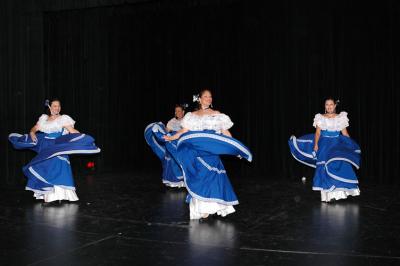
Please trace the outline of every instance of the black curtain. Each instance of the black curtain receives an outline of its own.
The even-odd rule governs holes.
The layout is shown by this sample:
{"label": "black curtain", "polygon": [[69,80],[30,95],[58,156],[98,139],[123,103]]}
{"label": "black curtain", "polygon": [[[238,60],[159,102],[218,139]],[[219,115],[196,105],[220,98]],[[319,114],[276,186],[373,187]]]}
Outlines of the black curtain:
{"label": "black curtain", "polygon": [[[235,124],[232,130],[234,136],[249,146],[255,157],[251,164],[227,158],[226,165],[230,173],[245,178],[257,177],[273,179],[286,178],[300,178],[303,174],[312,175],[312,170],[294,160],[289,153],[287,141],[291,134],[302,135],[313,131],[312,122],[315,113],[323,112],[323,100],[327,95],[341,99],[340,109],[349,112],[351,135],[362,147],[362,166],[359,172],[360,180],[388,184],[398,183],[399,133],[400,109],[398,105],[399,93],[399,4],[395,0],[361,4],[357,1],[304,1],[287,0],[274,2],[232,1],[158,1],[47,12],[43,13],[44,91],[47,97],[56,96],[62,100],[63,110],[77,120],[76,128],[95,137],[103,152],[95,158],[100,171],[129,169],[144,170],[158,167],[158,161],[144,142],[143,131],[148,123],[156,121],[165,122],[173,116],[174,103],[190,102],[193,94],[205,87],[212,89],[216,108],[230,116]],[[42,101],[37,101],[36,118],[40,115]]]}
{"label": "black curtain", "polygon": [[0,2],[0,153],[0,187],[5,187],[15,185],[25,185],[26,181],[21,170],[22,166],[30,160],[34,154],[27,152],[17,152],[12,149],[8,142],[8,134],[12,132],[20,132],[24,133],[31,128],[37,118],[39,112],[43,110],[36,108],[45,96],[43,73],[44,68],[43,63],[43,28],[42,13],[38,12],[33,12],[35,9],[33,1],[19,0],[5,0]]}

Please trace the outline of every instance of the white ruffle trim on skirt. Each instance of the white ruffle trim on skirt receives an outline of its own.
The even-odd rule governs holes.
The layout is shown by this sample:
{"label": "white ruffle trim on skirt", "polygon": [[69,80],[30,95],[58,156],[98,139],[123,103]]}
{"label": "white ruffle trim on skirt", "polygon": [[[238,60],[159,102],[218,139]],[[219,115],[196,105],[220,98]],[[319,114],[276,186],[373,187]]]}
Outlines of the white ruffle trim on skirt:
{"label": "white ruffle trim on skirt", "polygon": [[33,196],[37,199],[43,199],[45,203],[46,202],[50,202],[59,200],[78,201],[79,199],[76,194],[75,190],[70,189],[66,189],[59,186],[54,186],[54,191],[50,193],[41,193],[35,192]]}
{"label": "white ruffle trim on skirt", "polygon": [[336,200],[345,199],[349,196],[358,196],[360,195],[360,191],[357,187],[356,189],[336,189],[332,191],[327,190],[323,191],[321,191],[321,201],[326,202],[328,202],[334,199]]}
{"label": "white ruffle trim on skirt", "polygon": [[217,215],[224,217],[229,214],[234,213],[235,211],[234,207],[230,205],[224,205],[216,202],[212,202],[202,201],[195,198],[191,198],[189,206],[190,210],[190,219],[198,219],[202,218],[208,214],[213,214],[217,213]]}
{"label": "white ruffle trim on skirt", "polygon": [[176,182],[172,182],[164,180],[163,181],[164,185],[168,186],[169,187],[176,187],[178,188],[185,187],[185,185],[184,181]]}

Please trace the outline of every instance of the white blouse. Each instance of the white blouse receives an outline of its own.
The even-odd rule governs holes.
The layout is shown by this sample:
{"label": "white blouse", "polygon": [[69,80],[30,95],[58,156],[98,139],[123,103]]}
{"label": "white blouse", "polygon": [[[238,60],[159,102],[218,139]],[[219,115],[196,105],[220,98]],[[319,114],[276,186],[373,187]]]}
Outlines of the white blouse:
{"label": "white blouse", "polygon": [[175,119],[177,118],[173,118],[169,120],[167,124],[167,128],[173,131],[178,131],[182,128],[181,124],[182,122],[182,118],[181,120]]}
{"label": "white blouse", "polygon": [[74,127],[75,122],[70,116],[66,115],[62,115],[55,119],[55,120],[50,121],[46,120],[50,117],[44,113],[39,119],[37,123],[37,124],[39,128],[38,128],[41,132],[48,133],[62,132],[64,127],[69,126]]}
{"label": "white blouse", "polygon": [[349,120],[347,116],[347,112],[343,112],[332,118],[330,118],[326,117],[321,114],[316,114],[314,119],[313,126],[315,127],[319,126],[318,127],[323,130],[334,131],[340,131],[349,126]]}
{"label": "white blouse", "polygon": [[233,123],[230,118],[226,115],[221,113],[210,115],[203,115],[201,116],[188,112],[184,117],[181,124],[183,128],[190,129],[188,130],[194,131],[209,130],[213,130],[219,133],[223,130],[227,130],[233,126]]}

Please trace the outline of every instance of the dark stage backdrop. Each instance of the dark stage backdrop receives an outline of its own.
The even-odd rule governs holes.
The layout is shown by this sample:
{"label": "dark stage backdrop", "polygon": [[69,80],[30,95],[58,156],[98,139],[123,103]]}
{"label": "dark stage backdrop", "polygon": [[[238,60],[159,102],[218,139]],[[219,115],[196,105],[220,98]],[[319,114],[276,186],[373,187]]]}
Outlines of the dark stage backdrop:
{"label": "dark stage backdrop", "polygon": [[[143,130],[148,123],[156,121],[165,122],[173,116],[174,103],[190,102],[194,93],[205,87],[212,89],[216,108],[229,115],[235,124],[231,131],[235,137],[247,144],[255,155],[252,164],[227,158],[226,165],[230,174],[249,178],[258,177],[271,179],[311,177],[312,170],[294,160],[289,153],[287,141],[291,134],[299,136],[313,131],[312,123],[315,113],[323,111],[323,100],[327,95],[341,99],[340,109],[349,112],[351,135],[362,147],[362,166],[359,172],[360,180],[388,184],[399,183],[399,124],[400,118],[399,97],[400,21],[398,0],[369,3],[355,1],[305,1],[285,0],[256,2],[250,1],[146,1],[130,4],[119,4],[86,8],[43,8],[39,17],[42,24],[42,53],[36,66],[43,72],[30,68],[36,73],[41,73],[43,87],[21,92],[24,102],[16,95],[1,100],[6,110],[17,104],[22,109],[9,115],[4,133],[17,130],[28,130],[40,114],[44,98],[55,96],[62,100],[63,110],[77,121],[76,127],[81,131],[93,135],[103,152],[94,158],[100,171],[128,169],[145,170],[161,167],[143,139]],[[21,154],[7,146],[7,164],[2,161],[2,172],[7,172],[9,183],[21,163]],[[16,63],[10,59],[7,64]]]}

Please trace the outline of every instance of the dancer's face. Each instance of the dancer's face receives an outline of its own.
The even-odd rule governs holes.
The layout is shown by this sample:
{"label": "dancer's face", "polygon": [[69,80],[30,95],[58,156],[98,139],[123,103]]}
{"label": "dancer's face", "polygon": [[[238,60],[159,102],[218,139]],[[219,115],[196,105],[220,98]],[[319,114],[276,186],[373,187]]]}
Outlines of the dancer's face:
{"label": "dancer's face", "polygon": [[51,115],[58,115],[60,113],[61,109],[61,105],[59,101],[53,101],[50,106],[50,111]]}
{"label": "dancer's face", "polygon": [[175,107],[175,117],[178,119],[182,119],[184,115],[184,110],[180,107]]}
{"label": "dancer's face", "polygon": [[200,98],[200,104],[203,106],[207,106],[207,107],[211,105],[212,103],[212,95],[210,91],[206,90],[207,91],[204,91]]}
{"label": "dancer's face", "polygon": [[325,103],[325,107],[326,113],[333,114],[331,113],[335,113],[336,105],[333,100],[327,100]]}

